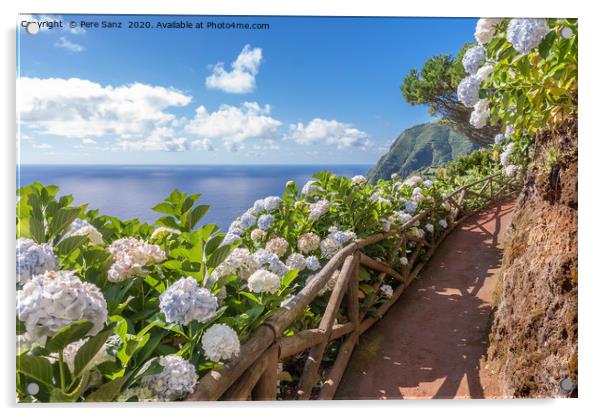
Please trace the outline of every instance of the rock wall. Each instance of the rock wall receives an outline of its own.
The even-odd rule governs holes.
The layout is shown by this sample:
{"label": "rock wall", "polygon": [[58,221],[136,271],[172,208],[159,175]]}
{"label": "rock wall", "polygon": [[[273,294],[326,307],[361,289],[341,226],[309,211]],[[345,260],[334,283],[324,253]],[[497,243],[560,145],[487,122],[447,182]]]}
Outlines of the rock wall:
{"label": "rock wall", "polygon": [[[516,397],[577,397],[577,285],[578,281],[577,244],[578,188],[577,167],[577,121],[566,122],[557,131],[548,131],[537,135],[534,150],[534,162],[528,173],[514,212],[512,222],[507,232],[504,255],[496,297],[496,306],[490,339],[489,358],[500,374],[508,395]],[[573,381],[575,387],[567,391],[560,388],[560,381],[567,378]],[[565,380],[564,387],[571,386]]]}

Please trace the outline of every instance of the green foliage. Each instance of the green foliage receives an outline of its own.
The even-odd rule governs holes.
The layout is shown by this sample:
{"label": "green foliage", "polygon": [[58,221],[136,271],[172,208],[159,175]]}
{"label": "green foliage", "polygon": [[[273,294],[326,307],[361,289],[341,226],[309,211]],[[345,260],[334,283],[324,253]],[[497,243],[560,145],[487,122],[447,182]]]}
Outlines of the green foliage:
{"label": "green foliage", "polygon": [[[529,54],[523,55],[516,51],[506,39],[503,33],[508,22],[504,21],[499,27],[497,36],[487,45],[487,55],[496,62],[493,74],[483,86],[482,94],[489,99],[491,107],[491,123],[501,122],[505,125],[514,125],[517,131],[531,136],[538,131],[558,125],[568,118],[574,118],[577,114],[578,36],[577,19],[546,19],[551,30],[536,49]],[[561,36],[561,30],[569,28],[573,35],[568,38]]]}
{"label": "green foliage", "polygon": [[461,49],[455,58],[445,54],[432,57],[425,62],[421,70],[413,69],[406,75],[400,88],[404,98],[411,105],[428,105],[430,115],[440,115],[444,123],[450,124],[454,129],[463,134],[475,143],[482,146],[492,143],[494,135],[499,132],[499,127],[491,126],[480,130],[475,128],[469,123],[470,113],[457,99],[456,90],[459,82],[467,75],[462,64],[462,58],[466,50],[475,44],[467,43]]}
{"label": "green foliage", "polygon": [[[316,271],[291,269],[283,273],[277,291],[253,293],[247,281],[234,272],[215,278],[211,275],[236,247],[246,248],[252,253],[266,247],[266,243],[277,236],[289,242],[285,252],[279,256],[283,261],[298,250],[298,239],[305,233],[316,233],[323,242],[338,232],[351,233],[359,238],[401,225],[400,212],[404,210],[405,200],[411,200],[416,185],[397,179],[390,181],[380,180],[375,185],[334,175],[330,171],[314,174],[316,189],[308,194],[300,194],[296,184],[288,183],[276,208],[269,213],[275,219],[260,241],[253,241],[251,235],[256,226],[241,231],[238,242],[224,245],[225,235],[213,224],[199,224],[209,207],[197,204],[200,196],[176,190],[153,208],[164,215],[153,225],[142,223],[137,219],[125,221],[71,205],[73,198],[69,196],[57,197],[58,187],[35,184],[19,189],[20,199],[17,208],[17,237],[36,237],[38,242],[49,242],[59,261],[59,270],[72,270],[83,280],[99,287],[107,303],[108,319],[103,329],[91,335],[92,323],[85,321],[75,322],[62,328],[40,345],[19,348],[17,359],[17,391],[20,402],[116,401],[139,386],[143,377],[162,371],[158,357],[169,354],[178,354],[194,365],[200,376],[223,363],[209,361],[200,343],[205,330],[216,323],[227,324],[238,334],[241,344],[283,304],[302,289]],[[220,299],[218,312],[205,322],[192,321],[189,325],[167,322],[159,307],[161,294],[176,281],[189,275]],[[142,273],[120,282],[110,282],[106,276],[114,260],[106,247],[125,236],[156,244],[165,254],[165,261],[144,266]],[[422,187],[423,198],[418,203],[417,212],[432,206],[458,184],[458,178],[448,176],[454,171],[466,180],[491,173],[497,165],[495,158],[476,152],[447,167],[449,175],[433,175],[433,183]],[[284,333],[288,336],[318,325],[326,307],[333,282],[329,282],[318,297]],[[362,268],[360,272],[360,309],[370,315],[376,306],[386,300],[382,292],[373,288],[379,276]],[[71,223],[76,217],[86,220],[101,232],[104,240],[97,246],[84,236],[65,237]],[[387,239],[380,244],[366,249],[368,255],[384,260],[395,245],[394,239]],[[322,267],[332,255],[319,247],[303,255],[316,257]],[[316,201],[328,201],[328,209],[318,218],[309,216]],[[409,246],[393,260],[399,269],[401,255],[410,257],[416,248]],[[32,396],[26,386],[36,382],[41,390]],[[439,207],[435,218],[447,218],[448,210]],[[27,335],[23,323],[17,320],[17,334]],[[433,219],[435,237],[445,229]],[[36,221],[41,225],[38,232],[30,232]],[[417,227],[426,227],[426,219]],[[397,281],[385,281],[395,287]]]}

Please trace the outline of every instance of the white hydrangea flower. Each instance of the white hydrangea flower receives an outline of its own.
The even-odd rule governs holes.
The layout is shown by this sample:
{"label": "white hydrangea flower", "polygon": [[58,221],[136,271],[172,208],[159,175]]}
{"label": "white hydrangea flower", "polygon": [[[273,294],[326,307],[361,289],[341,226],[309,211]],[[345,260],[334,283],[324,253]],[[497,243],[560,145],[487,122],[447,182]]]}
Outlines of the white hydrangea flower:
{"label": "white hydrangea flower", "polygon": [[71,224],[68,231],[65,234],[63,238],[74,236],[87,236],[91,243],[95,245],[103,245],[103,237],[101,233],[93,226],[88,222],[80,218],[76,218]]}
{"label": "white hydrangea flower", "polygon": [[329,259],[335,255],[342,247],[342,244],[335,240],[330,238],[325,238],[327,239],[322,240],[320,244],[321,253],[324,258]]}
{"label": "white hydrangea flower", "polygon": [[393,181],[397,180],[399,178],[399,174],[397,173],[393,173],[392,175],[391,173],[390,179]]}
{"label": "white hydrangea flower", "polygon": [[431,223],[425,225],[426,232],[427,230],[429,233],[433,233],[434,232],[434,228],[433,224],[429,224]]}
{"label": "white hydrangea flower", "polygon": [[255,293],[264,293],[262,292],[275,293],[279,289],[280,285],[280,277],[276,274],[266,270],[261,269],[258,270],[250,276],[247,283],[250,290]]}
{"label": "white hydrangea flower", "polygon": [[464,106],[469,107],[473,107],[479,100],[479,91],[481,82],[477,76],[473,75],[469,75],[460,82],[457,88],[457,95],[459,100]]}
{"label": "white hydrangea flower", "polygon": [[419,187],[417,187],[413,189],[412,194],[412,199],[417,202],[420,202],[424,200],[425,198],[423,194],[422,193],[422,189]]}
{"label": "white hydrangea flower", "polygon": [[382,219],[381,222],[383,229],[384,232],[389,232],[391,229],[392,222],[391,220],[387,218],[388,219]]}
{"label": "white hydrangea flower", "polygon": [[504,172],[506,176],[512,177],[516,176],[516,174],[518,171],[518,166],[516,165],[508,165],[504,168]]}
{"label": "white hydrangea flower", "polygon": [[410,234],[410,235],[421,239],[424,238],[425,234],[425,231],[421,229],[416,227],[413,227],[408,230],[408,234]]}
{"label": "white hydrangea flower", "polygon": [[310,205],[309,219],[312,221],[316,221],[322,217],[323,215],[327,213],[330,207],[330,202],[327,200],[320,200],[316,202],[311,204]]}
{"label": "white hydrangea flower", "polygon": [[103,327],[107,319],[107,305],[100,289],[93,284],[81,281],[72,271],[51,271],[40,275],[36,275],[17,292],[17,301],[16,314],[19,319],[24,322],[29,339],[40,345],[45,345],[46,338],[55,334],[58,330],[79,320],[88,320],[94,325],[88,334],[96,335]]}
{"label": "white hydrangea flower", "polygon": [[480,67],[482,66],[485,61],[486,57],[486,51],[484,47],[480,45],[477,45],[467,50],[464,55],[462,59],[463,66],[466,72],[472,75],[475,75]]}
{"label": "white hydrangea flower", "polygon": [[265,237],[266,239],[267,233],[263,230],[259,229],[255,229],[252,231],[250,236],[252,241],[257,242],[262,241]]}
{"label": "white hydrangea flower", "polygon": [[299,271],[303,271],[306,267],[306,260],[304,256],[302,254],[298,253],[293,253],[287,258],[286,262],[286,265],[291,269],[298,269]]}
{"label": "white hydrangea flower", "polygon": [[215,315],[218,305],[218,300],[208,289],[199,287],[197,281],[189,276],[180,279],[167,288],[159,297],[160,303],[160,310],[165,314],[166,322],[187,325],[193,321],[205,322]]}
{"label": "white hydrangea flower", "polygon": [[407,266],[409,263],[407,257],[406,258],[405,256],[400,258],[400,264],[403,266]]}
{"label": "white hydrangea flower", "polygon": [[414,175],[407,179],[403,182],[404,185],[408,185],[410,187],[415,187],[421,183],[422,182],[422,178],[420,176]]}
{"label": "white hydrangea flower", "polygon": [[494,65],[490,63],[488,63],[479,68],[476,74],[477,79],[482,82],[488,79],[491,74],[492,74],[494,69]]}
{"label": "white hydrangea flower", "polygon": [[16,275],[18,283],[25,283],[31,279],[35,275],[41,274],[47,271],[55,271],[58,267],[58,260],[49,244],[37,244],[34,240],[26,238],[18,238],[16,244]]}
{"label": "white hydrangea flower", "polygon": [[160,226],[155,229],[151,235],[151,240],[154,240],[159,239],[165,237],[169,235],[180,235],[181,233],[179,230],[167,227]]}
{"label": "white hydrangea flower", "polygon": [[303,201],[296,201],[294,204],[294,208],[298,210],[300,210],[304,208],[305,206],[305,202]]}
{"label": "white hydrangea flower", "polygon": [[493,38],[496,30],[496,26],[500,24],[502,20],[501,18],[481,18],[477,23],[475,32],[474,34],[475,38],[480,45],[488,44]]}
{"label": "white hydrangea flower", "polygon": [[120,282],[130,278],[134,278],[145,274],[144,267],[161,262],[166,258],[165,252],[157,245],[147,243],[147,242],[130,237],[115,240],[107,249],[113,256],[113,263],[108,272],[108,280],[112,282]]}
{"label": "white hydrangea flower", "polygon": [[433,182],[430,180],[428,179],[423,182],[423,186],[427,188],[431,188],[433,186]]}
{"label": "white hydrangea flower", "polygon": [[490,111],[488,105],[488,99],[480,99],[475,105],[470,117],[470,124],[476,128],[479,129],[485,126],[490,115]]}
{"label": "white hydrangea flower", "polygon": [[305,254],[313,251],[318,249],[320,242],[320,237],[316,234],[311,232],[307,232],[309,233],[302,234],[299,238],[297,245],[300,252]]}
{"label": "white hydrangea flower", "polygon": [[[141,386],[151,391],[153,396],[162,401],[171,401],[183,398],[187,393],[192,393],[197,382],[198,378],[194,365],[178,355],[174,354],[160,357],[159,363],[163,368],[160,373],[146,376],[141,380]],[[142,401],[153,400],[146,395],[143,395]]]}
{"label": "white hydrangea flower", "polygon": [[505,167],[510,164],[510,158],[514,149],[514,142],[509,142],[504,148],[503,152],[500,155],[500,163]]}
{"label": "white hydrangea flower", "polygon": [[351,180],[352,185],[356,186],[358,185],[362,185],[367,183],[367,180],[364,176],[360,175],[355,175]]}
{"label": "white hydrangea flower", "polygon": [[283,238],[279,237],[276,237],[267,242],[265,249],[275,254],[279,257],[281,257],[285,254],[287,250],[289,245],[287,241]]}
{"label": "white hydrangea flower", "polygon": [[245,248],[235,248],[223,262],[214,269],[211,276],[213,280],[214,280],[234,274],[244,280],[246,280],[252,273],[256,271],[259,267],[252,254]]}
{"label": "white hydrangea flower", "polygon": [[320,186],[316,185],[318,182],[317,180],[309,180],[303,187],[301,193],[303,195],[309,196],[314,192],[319,192],[323,190]]}
{"label": "white hydrangea flower", "polygon": [[448,227],[448,224],[446,220],[444,219],[440,219],[438,222],[441,227],[445,229]]}
{"label": "white hydrangea flower", "polygon": [[201,343],[205,356],[210,360],[214,362],[231,359],[240,353],[240,342],[237,334],[230,326],[223,324],[215,324],[206,330],[201,339]]}
{"label": "white hydrangea flower", "polygon": [[517,51],[523,54],[528,54],[541,43],[542,39],[547,35],[550,29],[547,25],[546,20],[542,18],[516,18],[510,20],[507,30],[507,39]]}
{"label": "white hydrangea flower", "polygon": [[408,222],[413,218],[412,215],[403,211],[399,211],[395,213],[397,214],[396,215],[401,224],[404,224]]}
{"label": "white hydrangea flower", "polygon": [[390,285],[386,284],[383,284],[380,289],[380,290],[386,298],[391,298],[393,295],[393,289]]}

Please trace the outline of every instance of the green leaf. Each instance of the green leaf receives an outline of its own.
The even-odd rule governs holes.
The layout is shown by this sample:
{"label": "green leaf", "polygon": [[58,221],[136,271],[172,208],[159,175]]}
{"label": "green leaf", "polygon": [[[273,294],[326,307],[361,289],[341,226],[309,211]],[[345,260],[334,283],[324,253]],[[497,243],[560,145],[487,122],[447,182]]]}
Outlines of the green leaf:
{"label": "green leaf", "polygon": [[18,356],[16,360],[17,370],[18,371],[50,387],[53,387],[53,371],[52,364],[45,357],[23,354]]}
{"label": "green leaf", "polygon": [[161,202],[153,207],[152,210],[157,212],[166,214],[170,215],[174,215],[177,214],[173,206],[173,205],[168,202]]}
{"label": "green leaf", "polygon": [[70,236],[61,240],[56,246],[56,249],[59,255],[68,256],[76,249],[84,245],[88,241],[88,237],[85,235],[77,235],[73,236]]}
{"label": "green leaf", "polygon": [[42,220],[36,218],[32,216],[28,218],[29,233],[34,241],[40,244],[46,242],[45,228]]}
{"label": "green leaf", "polygon": [[205,251],[208,256],[212,254],[219,246],[223,241],[224,240],[224,236],[223,234],[219,234],[210,238],[207,242],[205,247]]}
{"label": "green leaf", "polygon": [[118,396],[121,391],[121,389],[129,377],[120,377],[110,381],[104,384],[99,387],[92,393],[86,398],[86,402],[109,402],[114,400],[116,396]]}
{"label": "green leaf", "polygon": [[63,233],[79,215],[81,212],[81,208],[69,207],[65,207],[58,210],[52,220],[49,224],[49,235],[59,235]]}
{"label": "green leaf", "polygon": [[299,274],[299,270],[297,269],[293,269],[285,274],[282,279],[281,281],[280,292],[284,291],[297,277]]}
{"label": "green leaf", "polygon": [[254,295],[252,293],[244,291],[240,291],[239,293],[243,296],[249,299],[253,302],[257,304],[261,304],[260,300]]}
{"label": "green leaf", "polygon": [[156,220],[156,224],[170,228],[177,229],[179,230],[181,227],[179,226],[174,218],[169,216],[163,216]]}
{"label": "green leaf", "polygon": [[191,210],[186,219],[186,225],[191,231],[197,224],[206,214],[209,210],[209,205],[200,205]]}
{"label": "green leaf", "polygon": [[213,252],[213,253],[208,259],[206,265],[207,263],[207,267],[211,268],[215,268],[216,267],[223,262],[228,255],[230,251],[230,247],[228,246],[223,246],[218,248]]}
{"label": "green leaf", "polygon": [[24,322],[18,319],[18,316],[16,319],[16,334],[19,335],[20,335],[26,332],[26,328]]}
{"label": "green leaf", "polygon": [[113,332],[113,328],[110,328],[99,333],[91,338],[83,345],[79,349],[74,360],[74,378],[79,377],[86,367],[100,350],[108,338]]}
{"label": "green leaf", "polygon": [[84,320],[80,320],[62,328],[46,342],[46,348],[48,352],[58,352],[64,349],[67,345],[84,337],[92,329],[93,325],[91,322]]}

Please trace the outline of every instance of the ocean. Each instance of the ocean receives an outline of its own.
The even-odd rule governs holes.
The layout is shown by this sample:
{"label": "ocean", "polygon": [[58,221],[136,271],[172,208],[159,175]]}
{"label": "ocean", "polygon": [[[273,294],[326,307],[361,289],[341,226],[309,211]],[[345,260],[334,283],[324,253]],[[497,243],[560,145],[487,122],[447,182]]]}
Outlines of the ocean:
{"label": "ocean", "polygon": [[201,223],[214,223],[223,229],[227,229],[230,223],[252,205],[255,200],[271,195],[280,196],[284,190],[286,182],[293,179],[300,188],[315,173],[321,170],[329,170],[336,174],[345,176],[366,175],[371,165],[247,165],[243,166],[223,165],[204,166],[188,165],[167,166],[161,165],[21,165],[17,172],[17,186],[23,186],[38,181],[46,185],[56,185],[60,187],[59,195],[73,195],[75,204],[89,203],[89,209],[99,209],[101,213],[125,219],[139,218],[143,221],[151,223],[162,214],[150,210],[153,206],[162,201],[174,188],[191,193],[201,193],[201,197],[197,203],[210,205],[210,210]]}

